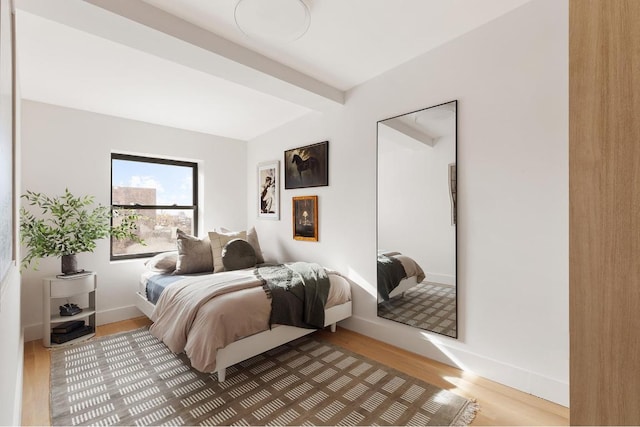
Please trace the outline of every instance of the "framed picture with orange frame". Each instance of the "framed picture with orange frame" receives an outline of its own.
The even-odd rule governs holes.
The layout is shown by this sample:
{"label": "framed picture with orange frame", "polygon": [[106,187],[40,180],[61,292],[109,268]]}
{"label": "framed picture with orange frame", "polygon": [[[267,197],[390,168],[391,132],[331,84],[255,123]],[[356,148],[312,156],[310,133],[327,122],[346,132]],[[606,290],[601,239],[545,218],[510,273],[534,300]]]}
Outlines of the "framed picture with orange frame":
{"label": "framed picture with orange frame", "polygon": [[310,241],[318,241],[318,196],[308,196],[292,197],[292,204],[293,237],[295,240]]}

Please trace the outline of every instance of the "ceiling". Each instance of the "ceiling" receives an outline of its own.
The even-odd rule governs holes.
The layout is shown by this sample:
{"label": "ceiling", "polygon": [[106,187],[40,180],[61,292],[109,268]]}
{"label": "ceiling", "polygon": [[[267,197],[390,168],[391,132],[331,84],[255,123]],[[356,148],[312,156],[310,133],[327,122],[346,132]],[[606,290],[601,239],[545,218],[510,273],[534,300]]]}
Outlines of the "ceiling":
{"label": "ceiling", "polygon": [[399,146],[414,150],[422,150],[425,146],[434,147],[440,142],[441,138],[455,136],[456,128],[456,113],[457,105],[454,101],[444,104],[424,109],[392,118],[379,122],[378,127],[378,135],[381,140],[393,141],[392,145],[388,144],[380,148],[393,151]]}
{"label": "ceiling", "polygon": [[344,92],[421,54],[435,48],[531,0],[307,0],[311,13],[311,25],[306,34],[297,40],[289,42],[250,39],[235,26],[233,11],[238,0],[37,0],[16,0],[16,31],[19,83],[23,98],[48,103],[243,140],[249,140],[310,112],[340,108],[344,100]]}

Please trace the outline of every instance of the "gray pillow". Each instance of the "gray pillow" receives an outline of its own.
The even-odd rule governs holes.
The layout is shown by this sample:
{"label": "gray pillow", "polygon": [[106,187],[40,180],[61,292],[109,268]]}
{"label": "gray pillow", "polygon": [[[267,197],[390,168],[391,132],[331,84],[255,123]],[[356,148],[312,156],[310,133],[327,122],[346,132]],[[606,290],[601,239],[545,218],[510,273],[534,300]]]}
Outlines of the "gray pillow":
{"label": "gray pillow", "polygon": [[172,251],[160,253],[145,262],[145,266],[152,271],[164,273],[172,273],[176,268],[178,256],[178,251]]}
{"label": "gray pillow", "polygon": [[207,272],[213,272],[213,258],[211,250],[211,244],[209,238],[199,239],[197,237],[189,235],[178,229],[177,234],[177,239],[178,257],[175,272],[175,274],[189,274]]}
{"label": "gray pillow", "polygon": [[256,265],[256,254],[254,248],[247,241],[240,239],[233,239],[224,246],[222,250],[222,261],[226,271],[237,270],[252,267]]}

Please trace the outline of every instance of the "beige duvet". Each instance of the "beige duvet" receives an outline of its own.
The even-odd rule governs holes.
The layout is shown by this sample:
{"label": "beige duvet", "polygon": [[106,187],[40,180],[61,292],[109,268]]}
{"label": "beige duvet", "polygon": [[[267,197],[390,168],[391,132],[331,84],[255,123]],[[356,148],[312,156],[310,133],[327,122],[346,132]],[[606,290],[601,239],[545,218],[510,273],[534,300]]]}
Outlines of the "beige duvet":
{"label": "beige duvet", "polygon": [[417,262],[410,257],[400,254],[394,256],[394,258],[398,259],[401,263],[406,273],[407,277],[417,276],[416,277],[417,284],[421,282],[425,279],[425,274],[421,267],[417,263]]}
{"label": "beige duvet", "polygon": [[426,278],[425,274],[423,270],[417,262],[408,256],[404,255],[399,252],[395,251],[387,252],[382,251],[381,254],[386,256],[395,258],[400,261],[405,271],[406,277],[416,276],[417,283],[421,282]]}
{"label": "beige duvet", "polygon": [[[202,372],[214,372],[216,365],[216,355],[218,350],[239,339],[269,329],[271,303],[262,287],[262,282],[254,276],[252,269],[234,271],[195,276],[183,279],[169,285],[160,296],[151,317],[153,324],[150,328],[150,333],[161,340],[175,353],[185,352],[190,359],[193,367]],[[349,283],[337,273],[328,271],[331,286],[328,297],[326,308],[351,300]]]}

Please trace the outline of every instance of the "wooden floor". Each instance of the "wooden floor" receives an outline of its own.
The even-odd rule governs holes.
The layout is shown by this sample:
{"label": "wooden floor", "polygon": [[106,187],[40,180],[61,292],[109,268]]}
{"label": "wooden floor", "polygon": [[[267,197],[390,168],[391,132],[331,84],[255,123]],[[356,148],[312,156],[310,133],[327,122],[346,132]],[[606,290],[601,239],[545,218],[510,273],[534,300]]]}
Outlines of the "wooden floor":
{"label": "wooden floor", "polygon": [[[326,331],[316,332],[316,336],[420,379],[468,398],[476,399],[481,408],[472,425],[568,425],[569,409],[564,407],[428,359],[344,329],[340,328],[333,334]],[[49,350],[43,347],[40,340],[25,343],[22,425],[50,425],[49,410],[49,382],[50,360]],[[97,327],[97,337],[138,328],[150,324],[148,318],[142,317]]]}

